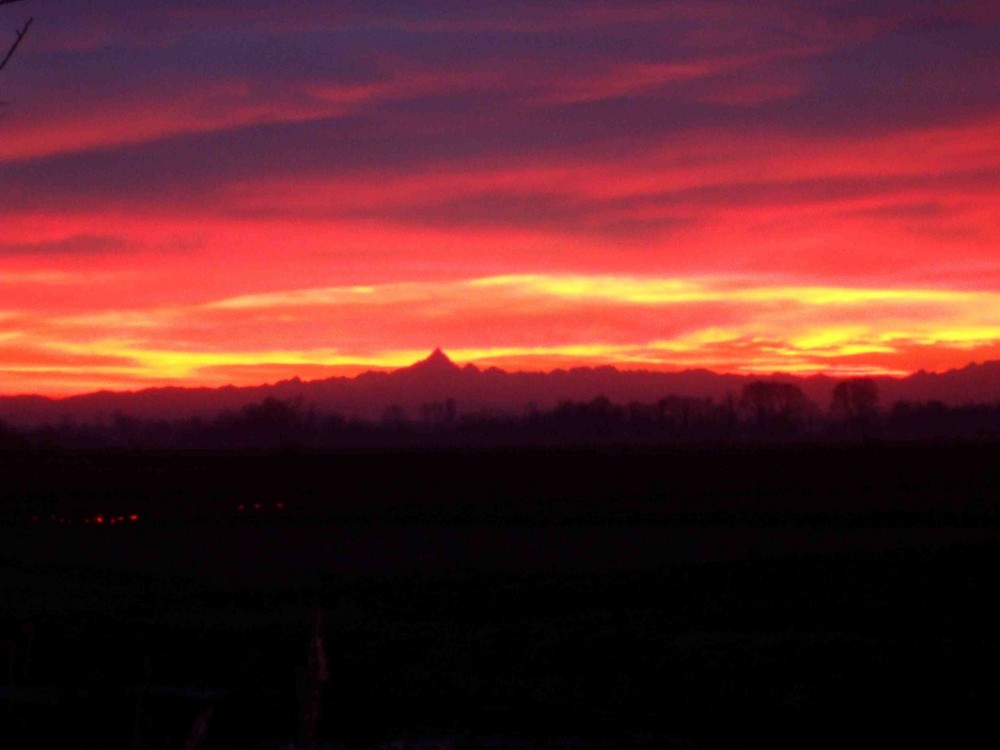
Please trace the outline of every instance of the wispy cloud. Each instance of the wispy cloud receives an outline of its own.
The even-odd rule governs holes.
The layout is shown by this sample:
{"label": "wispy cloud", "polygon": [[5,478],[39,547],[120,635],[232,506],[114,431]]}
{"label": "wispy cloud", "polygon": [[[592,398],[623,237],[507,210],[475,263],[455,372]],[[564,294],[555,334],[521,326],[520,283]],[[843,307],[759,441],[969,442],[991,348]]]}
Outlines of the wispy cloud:
{"label": "wispy cloud", "polygon": [[52,372],[76,368],[85,382],[115,366],[118,380],[130,376],[133,384],[179,382],[221,385],[227,382],[248,384],[265,372],[275,378],[404,366],[424,355],[432,345],[443,343],[455,359],[518,368],[549,368],[570,362],[659,369],[706,367],[733,372],[905,372],[927,351],[952,352],[956,365],[971,356],[1000,350],[1000,292],[786,285],[728,277],[656,278],[536,274],[358,286],[291,289],[152,309],[123,309],[59,316],[9,314],[0,319],[0,345],[0,367],[9,382],[17,382],[18,374],[44,365]]}
{"label": "wispy cloud", "polygon": [[705,366],[732,371],[900,371],[951,366],[997,354],[1000,150],[996,4],[833,0],[797,3],[689,0],[442,2],[212,0],[159,4],[98,0],[68,5],[36,27],[2,88],[6,106],[0,143],[0,307],[0,389],[70,389],[162,383],[213,383],[396,366],[441,343],[461,358],[521,367],[591,362],[659,368]]}

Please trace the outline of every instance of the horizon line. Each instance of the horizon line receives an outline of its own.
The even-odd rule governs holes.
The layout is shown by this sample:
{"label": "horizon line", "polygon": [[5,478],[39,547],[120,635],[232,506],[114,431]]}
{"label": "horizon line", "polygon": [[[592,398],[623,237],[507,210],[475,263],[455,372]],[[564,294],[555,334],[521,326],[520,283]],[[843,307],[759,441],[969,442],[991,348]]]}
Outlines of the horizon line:
{"label": "horizon line", "polygon": [[[547,369],[530,369],[518,367],[507,369],[494,364],[486,365],[462,358],[454,359],[439,345],[428,355],[404,365],[391,366],[374,364],[366,365],[358,364],[353,374],[331,374],[324,377],[304,378],[296,374],[291,377],[242,385],[231,383],[216,385],[194,383],[171,382],[131,388],[98,387],[91,390],[79,390],[63,393],[42,393],[38,392],[0,393],[0,399],[37,398],[58,401],[101,394],[130,395],[163,390],[205,390],[210,391],[270,388],[296,381],[304,385],[337,379],[354,380],[369,374],[391,374],[412,369],[428,362],[439,354],[459,371],[471,366],[481,374],[495,369],[505,374],[526,374],[547,375],[578,370],[610,369],[620,373],[650,373],[664,375],[678,375],[688,373],[706,373],[716,376],[749,379],[787,378],[797,380],[824,378],[835,381],[856,378],[902,381],[920,374],[940,375],[986,365],[1000,360],[970,360],[964,366],[938,369],[922,368],[910,371],[892,370],[874,371],[870,368],[838,368],[790,370],[735,370],[705,366],[673,367],[649,367],[653,363],[641,361],[597,362],[585,362]],[[333,365],[326,369],[354,369],[354,365]]]}

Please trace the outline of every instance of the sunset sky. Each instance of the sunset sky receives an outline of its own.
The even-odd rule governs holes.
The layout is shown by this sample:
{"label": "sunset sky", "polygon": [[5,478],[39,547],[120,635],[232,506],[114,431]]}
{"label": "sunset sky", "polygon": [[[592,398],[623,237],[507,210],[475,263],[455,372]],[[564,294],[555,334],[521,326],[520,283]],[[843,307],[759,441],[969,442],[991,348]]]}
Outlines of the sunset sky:
{"label": "sunset sky", "polygon": [[440,345],[457,361],[522,370],[609,363],[628,368],[852,374],[942,370],[1000,356],[1000,3],[907,0],[606,1],[192,0],[24,0],[0,7],[0,40],[5,48],[29,16],[36,20],[0,81],[0,393],[64,394],[168,384],[249,385],[297,376],[308,379],[408,364]]}

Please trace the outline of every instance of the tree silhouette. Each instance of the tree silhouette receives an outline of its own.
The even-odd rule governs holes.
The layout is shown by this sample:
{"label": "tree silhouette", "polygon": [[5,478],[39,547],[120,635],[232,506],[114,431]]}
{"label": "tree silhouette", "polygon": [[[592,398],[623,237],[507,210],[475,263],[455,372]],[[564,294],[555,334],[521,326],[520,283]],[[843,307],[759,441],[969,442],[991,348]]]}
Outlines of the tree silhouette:
{"label": "tree silhouette", "polygon": [[831,412],[834,418],[844,421],[855,435],[866,437],[877,414],[878,392],[878,386],[872,378],[854,378],[837,383],[833,391],[831,405]]}
{"label": "tree silhouette", "polygon": [[23,439],[0,418],[0,451],[11,449],[22,448],[25,444]]}
{"label": "tree silhouette", "polygon": [[749,412],[756,427],[769,433],[787,433],[792,431],[798,422],[806,416],[810,407],[810,402],[799,387],[790,383],[763,381],[754,381],[744,385],[740,403],[741,407]]}
{"label": "tree silhouette", "polygon": [[386,407],[381,416],[379,423],[382,428],[392,431],[397,431],[402,429],[407,426],[407,418],[405,408],[397,403],[393,403]]}
{"label": "tree silhouette", "polygon": [[426,432],[441,432],[449,430],[454,426],[457,415],[456,401],[452,398],[448,398],[444,401],[424,402],[420,407],[421,421]]}
{"label": "tree silhouette", "polygon": [[[4,69],[10,61],[19,46],[23,40],[30,26],[34,19],[30,17],[21,29],[16,30],[16,37],[14,41],[0,60],[0,70]],[[19,0],[0,0],[0,5],[4,5],[21,1]]]}

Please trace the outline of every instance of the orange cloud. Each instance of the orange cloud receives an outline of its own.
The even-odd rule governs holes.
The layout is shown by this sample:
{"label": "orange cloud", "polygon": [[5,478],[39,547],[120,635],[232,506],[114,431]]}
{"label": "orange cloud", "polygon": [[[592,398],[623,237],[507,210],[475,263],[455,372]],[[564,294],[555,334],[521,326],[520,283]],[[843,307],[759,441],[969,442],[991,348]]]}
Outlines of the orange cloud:
{"label": "orange cloud", "polygon": [[439,343],[460,359],[518,367],[610,362],[623,367],[711,367],[727,371],[892,372],[948,367],[997,354],[1000,277],[1000,115],[995,94],[997,10],[983,1],[952,8],[878,1],[833,9],[828,4],[583,2],[556,9],[533,3],[498,6],[415,2],[391,8],[304,0],[291,9],[210,1],[169,14],[114,0],[72,5],[18,54],[18,74],[5,79],[0,162],[0,391],[236,382],[402,365]]}
{"label": "orange cloud", "polygon": [[8,313],[0,318],[0,345],[4,390],[16,388],[26,370],[59,374],[58,388],[66,388],[71,370],[87,383],[109,374],[136,387],[156,383],[249,384],[263,373],[285,377],[403,366],[421,357],[431,346],[442,343],[457,360],[516,367],[579,363],[610,363],[629,368],[675,369],[701,366],[731,372],[778,370],[793,372],[906,372],[929,350],[958,367],[975,355],[1000,349],[1000,293],[983,291],[750,284],[744,279],[721,277],[670,278],[539,275],[516,275],[457,280],[295,289],[222,298],[196,304],[59,315]]}

